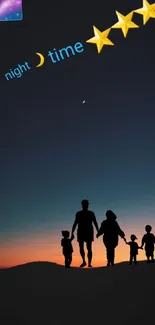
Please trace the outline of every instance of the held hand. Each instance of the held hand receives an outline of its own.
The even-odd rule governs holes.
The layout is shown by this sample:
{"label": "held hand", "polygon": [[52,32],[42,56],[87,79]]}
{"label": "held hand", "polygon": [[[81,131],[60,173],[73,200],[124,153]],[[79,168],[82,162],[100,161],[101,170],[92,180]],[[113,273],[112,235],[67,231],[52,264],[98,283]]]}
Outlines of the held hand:
{"label": "held hand", "polygon": [[99,236],[97,232],[96,237],[97,239]]}

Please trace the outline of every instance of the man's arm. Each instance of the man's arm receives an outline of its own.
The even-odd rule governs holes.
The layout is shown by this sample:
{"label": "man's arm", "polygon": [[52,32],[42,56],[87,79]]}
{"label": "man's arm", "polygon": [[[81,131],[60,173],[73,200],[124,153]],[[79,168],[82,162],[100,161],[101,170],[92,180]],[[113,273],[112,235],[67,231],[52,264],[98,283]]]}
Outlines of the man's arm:
{"label": "man's arm", "polygon": [[103,223],[102,221],[101,226],[98,231],[97,236],[98,237],[102,235],[103,233],[104,235],[104,221]]}
{"label": "man's arm", "polygon": [[97,232],[99,231],[98,223],[97,222],[95,214],[93,214],[93,222]]}
{"label": "man's arm", "polygon": [[72,230],[71,233],[71,238],[75,237],[74,236],[74,232],[78,223],[78,219],[76,214],[75,220],[73,224]]}

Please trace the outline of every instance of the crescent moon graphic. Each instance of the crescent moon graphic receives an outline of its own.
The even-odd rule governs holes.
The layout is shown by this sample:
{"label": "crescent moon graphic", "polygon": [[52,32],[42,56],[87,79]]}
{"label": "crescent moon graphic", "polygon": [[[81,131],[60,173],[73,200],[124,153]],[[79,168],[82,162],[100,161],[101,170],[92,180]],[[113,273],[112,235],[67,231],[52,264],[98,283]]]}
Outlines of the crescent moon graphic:
{"label": "crescent moon graphic", "polygon": [[35,67],[41,67],[44,63],[45,60],[43,55],[40,53],[36,53],[40,58],[40,63]]}

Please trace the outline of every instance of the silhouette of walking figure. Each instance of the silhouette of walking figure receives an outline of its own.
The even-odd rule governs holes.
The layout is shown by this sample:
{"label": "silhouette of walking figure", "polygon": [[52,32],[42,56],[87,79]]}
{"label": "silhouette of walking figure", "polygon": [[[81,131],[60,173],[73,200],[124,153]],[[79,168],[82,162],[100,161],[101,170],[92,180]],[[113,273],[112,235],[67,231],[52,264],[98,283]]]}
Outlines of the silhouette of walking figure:
{"label": "silhouette of walking figure", "polygon": [[70,235],[69,231],[65,230],[66,231],[62,231],[62,235],[63,237],[61,241],[61,246],[63,247],[63,251],[62,251],[65,258],[65,267],[68,268],[70,267],[72,261],[72,257],[73,249],[71,241],[74,239],[71,238],[70,240],[69,235]]}
{"label": "silhouette of walking figure", "polygon": [[88,210],[89,203],[88,200],[84,200],[80,203],[82,204],[82,210],[77,212],[76,215],[74,223],[72,229],[72,239],[74,236],[74,232],[76,228],[77,224],[78,225],[77,234],[77,240],[79,244],[80,255],[81,255],[83,261],[80,267],[82,267],[86,266],[85,255],[84,246],[84,242],[86,242],[87,249],[88,251],[87,258],[88,256],[88,267],[92,267],[91,263],[92,261],[92,243],[94,240],[94,234],[93,223],[96,228],[96,229],[98,233],[98,226],[96,218],[94,212]]}
{"label": "silhouette of walking figure", "polygon": [[97,238],[103,234],[104,234],[103,239],[104,244],[106,248],[107,254],[107,266],[114,265],[115,253],[115,248],[117,247],[118,243],[118,235],[122,238],[126,237],[125,236],[124,232],[121,230],[116,220],[116,215],[110,210],[109,209],[106,213],[107,220],[104,220],[101,224],[101,226],[96,237],[98,237]]}
{"label": "silhouette of walking figure", "polygon": [[145,230],[146,230],[146,234],[143,236],[142,241],[142,247],[141,245],[142,249],[145,243],[145,250],[148,264],[149,262],[150,264],[150,256],[151,258],[151,262],[154,262],[154,248],[155,238],[154,234],[151,233],[152,227],[150,225],[146,225]]}
{"label": "silhouette of walking figure", "polygon": [[137,238],[133,233],[130,237],[131,239],[130,243],[129,241],[128,243],[124,237],[124,242],[125,240],[126,244],[130,246],[130,258],[129,265],[132,265],[132,261],[134,260],[134,264],[137,264],[137,261],[138,249],[143,249],[143,248],[138,246],[138,245],[135,241]]}

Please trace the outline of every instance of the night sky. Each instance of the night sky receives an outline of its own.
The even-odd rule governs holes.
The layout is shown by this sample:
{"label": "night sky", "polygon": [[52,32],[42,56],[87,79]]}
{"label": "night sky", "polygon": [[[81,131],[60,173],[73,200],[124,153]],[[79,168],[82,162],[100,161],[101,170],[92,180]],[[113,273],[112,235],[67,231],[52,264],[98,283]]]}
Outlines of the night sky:
{"label": "night sky", "polygon": [[[142,0],[101,1],[77,2],[56,2],[46,1],[46,5],[40,0],[28,0],[23,2],[23,20],[15,22],[0,22],[0,109],[1,113],[0,126],[0,266],[9,266],[36,260],[54,261],[63,264],[60,242],[62,229],[71,229],[77,211],[81,209],[81,200],[87,198],[90,203],[89,209],[93,210],[100,226],[107,209],[112,209],[118,216],[118,221],[128,240],[132,232],[137,236],[139,245],[146,224],[151,224],[155,232],[155,107],[155,19],[151,18],[143,27],[143,17],[137,14],[133,14],[133,20],[140,28],[130,29],[125,39],[121,29],[112,29],[108,37],[116,45],[112,46],[104,46],[100,54],[98,54],[96,45],[85,42],[94,36],[93,25],[103,32],[117,22],[116,10],[124,15],[142,6]],[[47,52],[65,47],[70,45],[74,46],[78,42],[83,43],[84,51],[53,64]],[[94,242],[94,266],[105,264],[105,252],[101,237]],[[4,74],[27,62],[31,68],[20,77],[7,81]],[[128,260],[129,256],[129,247],[121,240],[116,252],[117,256],[116,261]],[[73,266],[81,262],[75,237]],[[39,68],[35,68],[39,61],[36,51],[45,55],[45,64]],[[139,252],[139,259],[145,259],[144,251]]]}
{"label": "night sky", "polygon": [[0,0],[0,21],[6,21],[21,20],[23,15],[22,14],[22,0]]}

